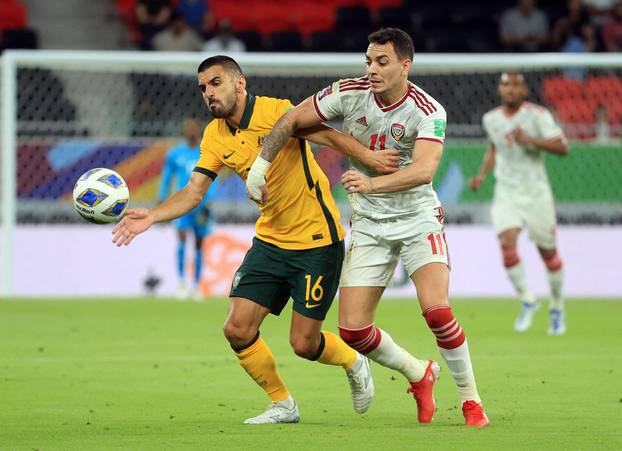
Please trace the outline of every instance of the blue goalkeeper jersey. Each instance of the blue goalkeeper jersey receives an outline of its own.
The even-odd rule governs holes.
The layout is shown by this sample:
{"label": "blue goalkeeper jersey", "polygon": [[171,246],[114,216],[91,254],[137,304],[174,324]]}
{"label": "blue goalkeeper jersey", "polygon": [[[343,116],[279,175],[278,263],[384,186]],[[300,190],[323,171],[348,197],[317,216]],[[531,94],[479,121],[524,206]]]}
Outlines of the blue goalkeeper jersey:
{"label": "blue goalkeeper jersey", "polygon": [[[189,182],[191,175],[200,157],[200,142],[194,147],[190,147],[186,141],[184,141],[171,149],[168,153],[166,157],[162,172],[161,181],[158,197],[159,202],[164,201],[168,196],[172,179],[175,180],[174,192],[179,191]],[[205,204],[215,197],[216,185],[215,180],[204,197],[201,204]]]}

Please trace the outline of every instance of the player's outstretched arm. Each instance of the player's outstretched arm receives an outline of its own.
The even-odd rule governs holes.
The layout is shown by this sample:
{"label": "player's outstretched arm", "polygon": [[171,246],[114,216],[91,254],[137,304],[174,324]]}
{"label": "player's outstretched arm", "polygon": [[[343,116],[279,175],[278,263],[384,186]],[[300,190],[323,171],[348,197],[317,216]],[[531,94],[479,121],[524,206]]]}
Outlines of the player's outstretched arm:
{"label": "player's outstretched arm", "polygon": [[250,198],[258,202],[262,202],[262,193],[260,187],[265,185],[265,176],[272,162],[280,150],[294,134],[297,129],[302,128],[307,128],[319,125],[321,121],[314,109],[312,103],[312,98],[308,98],[300,104],[279,118],[270,132],[265,138],[261,152],[251,167],[246,180],[247,189]]}
{"label": "player's outstretched arm", "polygon": [[484,156],[483,162],[481,167],[478,173],[470,180],[469,185],[473,191],[477,191],[485,179],[490,170],[494,167],[495,163],[495,147],[491,144]]}
{"label": "player's outstretched arm", "polygon": [[392,149],[382,150],[373,152],[351,136],[338,131],[323,124],[309,128],[296,130],[295,135],[306,139],[320,145],[330,147],[350,157],[355,159],[376,172],[380,174],[389,174],[395,172],[399,169],[400,154],[398,150]]}
{"label": "player's outstretched arm", "polygon": [[424,140],[417,140],[413,152],[412,163],[405,168],[392,174],[375,177],[370,178],[354,170],[347,171],[342,177],[342,182],[349,193],[381,193],[402,191],[431,182],[441,159],[443,148],[443,144],[434,141]]}
{"label": "player's outstretched arm", "polygon": [[153,224],[159,222],[165,222],[179,217],[187,213],[199,205],[204,195],[207,191],[212,183],[212,179],[206,175],[196,172],[194,172],[186,186],[161,204],[151,209],[140,208],[128,210],[124,217],[113,229],[113,242],[118,246],[129,245],[135,236],[147,230]]}

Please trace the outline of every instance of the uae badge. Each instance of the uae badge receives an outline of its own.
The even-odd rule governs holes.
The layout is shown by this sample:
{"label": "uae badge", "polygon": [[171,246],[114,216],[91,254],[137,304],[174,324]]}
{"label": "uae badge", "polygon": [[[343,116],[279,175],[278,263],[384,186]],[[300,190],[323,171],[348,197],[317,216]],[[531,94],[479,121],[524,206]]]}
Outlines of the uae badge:
{"label": "uae badge", "polygon": [[405,126],[399,123],[395,123],[391,125],[391,134],[393,137],[395,141],[400,141],[404,135],[405,133]]}

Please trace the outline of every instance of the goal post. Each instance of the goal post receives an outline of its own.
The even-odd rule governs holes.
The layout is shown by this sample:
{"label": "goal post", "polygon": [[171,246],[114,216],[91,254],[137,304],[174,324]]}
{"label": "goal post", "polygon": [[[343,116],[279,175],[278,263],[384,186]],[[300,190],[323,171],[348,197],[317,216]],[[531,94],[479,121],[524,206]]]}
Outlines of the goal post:
{"label": "goal post", "polygon": [[[94,51],[6,51],[1,56],[2,149],[0,163],[1,234],[0,243],[0,297],[15,295],[16,229],[21,224],[61,224],[77,222],[67,195],[77,173],[90,164],[121,167],[129,177],[133,205],[152,205],[163,157],[178,135],[183,117],[194,116],[208,122],[209,116],[196,87],[196,68],[207,53],[181,53]],[[447,150],[435,183],[445,204],[449,204],[448,219],[452,222],[484,223],[491,194],[490,183],[478,194],[464,189],[471,171],[478,165],[485,145],[480,123],[482,113],[497,103],[496,85],[500,71],[523,70],[530,86],[532,99],[552,109],[566,130],[575,147],[594,153],[588,158],[582,151],[554,171],[556,176],[568,175],[573,180],[553,180],[564,222],[619,223],[622,219],[621,159],[617,153],[622,135],[622,87],[622,54],[588,54],[545,53],[539,54],[415,54],[410,78],[443,104],[448,112],[448,133]],[[247,53],[233,55],[249,79],[249,91],[254,94],[288,98],[297,103],[334,80],[365,74],[364,53],[357,54]],[[225,222],[249,222],[256,210],[241,197],[239,185],[226,181],[224,199],[217,201]],[[333,182],[345,166],[342,159],[326,152],[317,157]],[[348,205],[337,181],[333,191],[339,202]],[[589,187],[580,179],[592,177],[600,187]],[[577,81],[567,85],[582,92],[565,91],[564,79]],[[594,94],[598,84],[611,93]]]}

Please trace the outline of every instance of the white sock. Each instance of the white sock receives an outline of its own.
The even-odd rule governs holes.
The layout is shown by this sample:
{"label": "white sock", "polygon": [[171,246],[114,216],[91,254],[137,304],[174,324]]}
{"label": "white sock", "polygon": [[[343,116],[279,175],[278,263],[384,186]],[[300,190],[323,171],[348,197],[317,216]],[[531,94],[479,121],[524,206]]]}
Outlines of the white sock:
{"label": "white sock", "polygon": [[564,277],[563,268],[558,269],[560,270],[554,271],[548,271],[548,276],[551,293],[550,302],[550,309],[563,309],[564,305],[562,294],[562,289]]}
{"label": "white sock", "polygon": [[409,382],[415,382],[423,379],[428,362],[417,359],[411,355],[404,349],[395,343],[390,335],[384,330],[378,329],[381,334],[381,341],[377,348],[366,354],[367,357],[383,366],[393,369],[404,375]]}
{"label": "white sock", "polygon": [[532,303],[536,301],[535,296],[529,291],[525,277],[522,262],[519,263],[509,268],[506,268],[506,272],[511,282],[519,296],[522,302]]}
{"label": "white sock", "polygon": [[295,403],[293,397],[290,395],[285,399],[275,404],[283,405],[283,406],[288,409],[292,409],[294,407]]}
{"label": "white sock", "polygon": [[473,400],[480,404],[481,402],[477,389],[469,352],[467,341],[465,340],[463,344],[453,349],[447,349],[439,347],[439,352],[444,359],[449,370],[450,371],[458,389],[462,402],[469,400]]}

